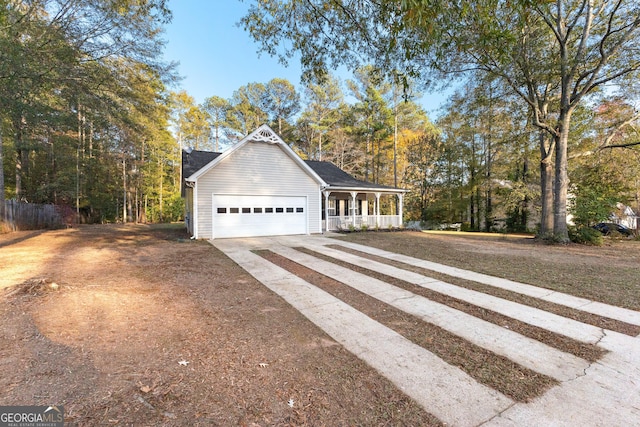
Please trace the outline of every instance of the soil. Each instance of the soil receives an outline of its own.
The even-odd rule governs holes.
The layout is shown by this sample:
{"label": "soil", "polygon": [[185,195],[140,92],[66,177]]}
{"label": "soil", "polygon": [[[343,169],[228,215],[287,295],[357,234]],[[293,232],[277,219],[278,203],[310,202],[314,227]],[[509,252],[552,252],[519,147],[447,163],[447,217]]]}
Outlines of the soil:
{"label": "soil", "polygon": [[106,225],[40,232],[16,232],[0,236],[0,405],[64,405],[66,425],[204,426],[339,425],[440,425],[439,421],[425,411],[374,370],[348,352],[207,242],[189,240],[182,226]]}
{"label": "soil", "polygon": [[[181,224],[156,226],[136,225],[83,226],[64,230],[21,232],[0,235],[0,405],[63,405],[68,425],[268,426],[275,425],[442,425],[438,421],[363,362],[356,358],[207,242],[189,240]],[[435,261],[544,286],[636,309],[640,308],[637,266],[640,262],[640,242],[611,242],[602,248],[572,246],[549,247],[521,237],[503,239],[410,233],[352,233],[343,238]],[[426,348],[436,348],[441,356],[488,384],[523,402],[554,385],[548,378],[531,373],[427,325],[290,262],[273,260],[329,291]],[[544,334],[539,339],[593,361],[602,356],[599,349],[589,348]],[[507,321],[487,312],[488,321]]]}

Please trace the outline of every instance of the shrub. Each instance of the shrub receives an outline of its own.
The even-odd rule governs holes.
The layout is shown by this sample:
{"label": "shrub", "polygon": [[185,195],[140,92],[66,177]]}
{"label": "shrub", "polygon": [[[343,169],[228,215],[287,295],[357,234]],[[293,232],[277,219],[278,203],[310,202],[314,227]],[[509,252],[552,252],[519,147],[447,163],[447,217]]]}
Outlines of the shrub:
{"label": "shrub", "polygon": [[543,242],[547,244],[556,244],[565,243],[559,238],[560,237],[552,232],[547,232],[549,233],[542,234],[538,234],[537,237],[538,238]]}
{"label": "shrub", "polygon": [[600,246],[603,244],[603,236],[599,231],[589,227],[584,226],[576,228],[574,227],[569,228],[569,236],[572,242],[589,245]]}

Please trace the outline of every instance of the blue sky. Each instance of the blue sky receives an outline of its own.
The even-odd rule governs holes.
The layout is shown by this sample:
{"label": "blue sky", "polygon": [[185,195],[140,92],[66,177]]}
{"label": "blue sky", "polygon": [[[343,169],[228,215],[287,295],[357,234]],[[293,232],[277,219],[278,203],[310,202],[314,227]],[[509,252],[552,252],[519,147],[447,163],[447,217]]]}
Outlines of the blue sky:
{"label": "blue sky", "polygon": [[[206,97],[217,96],[229,99],[239,87],[253,82],[266,83],[275,77],[288,79],[300,91],[300,64],[293,59],[286,68],[275,59],[266,54],[257,55],[258,44],[253,41],[248,33],[236,25],[249,7],[250,1],[230,0],[170,0],[169,6],[173,13],[173,20],[166,28],[165,37],[167,44],[164,56],[166,60],[180,62],[178,70],[183,79],[176,90],[184,89],[200,104]],[[446,99],[440,94],[426,94],[420,102],[431,117],[435,117],[435,109]],[[345,73],[336,76],[344,80],[352,77]]]}

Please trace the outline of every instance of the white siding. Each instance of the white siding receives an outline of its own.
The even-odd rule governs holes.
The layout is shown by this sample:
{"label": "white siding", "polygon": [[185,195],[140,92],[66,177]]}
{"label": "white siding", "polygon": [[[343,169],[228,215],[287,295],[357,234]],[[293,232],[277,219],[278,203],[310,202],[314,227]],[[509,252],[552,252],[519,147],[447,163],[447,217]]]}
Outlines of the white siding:
{"label": "white siding", "polygon": [[213,168],[197,179],[197,238],[212,238],[212,216],[213,194],[250,195],[307,196],[308,206],[309,233],[321,233],[321,205],[319,184],[310,176],[276,144],[271,144],[263,142],[248,142],[225,158]]}

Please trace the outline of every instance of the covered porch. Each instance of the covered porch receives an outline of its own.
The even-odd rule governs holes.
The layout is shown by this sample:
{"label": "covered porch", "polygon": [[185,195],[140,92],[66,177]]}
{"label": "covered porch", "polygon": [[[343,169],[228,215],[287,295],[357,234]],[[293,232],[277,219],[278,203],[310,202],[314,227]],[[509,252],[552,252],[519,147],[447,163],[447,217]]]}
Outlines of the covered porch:
{"label": "covered porch", "polygon": [[322,188],[322,231],[358,230],[367,229],[380,229],[399,228],[403,226],[403,197],[407,190],[356,179],[330,162],[306,160],[307,165],[322,178],[325,184]]}
{"label": "covered porch", "polygon": [[323,191],[323,207],[322,224],[323,231],[331,231],[377,229],[401,228],[403,224],[403,197],[405,190],[387,187],[377,189],[350,189],[328,188]]}

